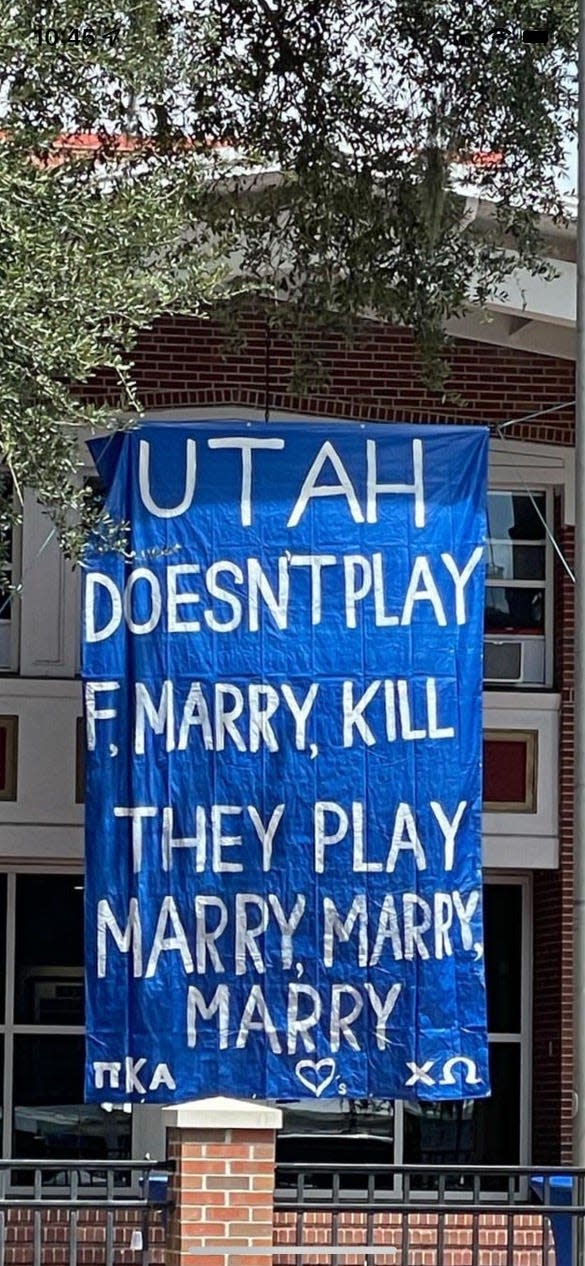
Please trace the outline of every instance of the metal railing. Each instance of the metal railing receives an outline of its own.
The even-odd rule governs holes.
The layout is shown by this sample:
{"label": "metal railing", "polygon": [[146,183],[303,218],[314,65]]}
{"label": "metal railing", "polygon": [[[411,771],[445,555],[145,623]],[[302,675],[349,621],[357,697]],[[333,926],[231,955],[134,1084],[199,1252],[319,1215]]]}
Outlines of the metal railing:
{"label": "metal railing", "polygon": [[153,1240],[164,1241],[165,1223],[165,1187],[152,1180],[170,1167],[152,1162],[110,1161],[11,1160],[0,1160],[0,1266],[16,1259],[25,1266],[44,1266],[48,1263],[75,1266],[113,1266],[115,1250],[133,1250],[137,1264],[148,1266],[152,1259]]}
{"label": "metal railing", "polygon": [[515,1266],[519,1261],[525,1266],[571,1266],[571,1262],[585,1266],[585,1169],[516,1166],[424,1165],[302,1164],[282,1163],[277,1170],[275,1245],[275,1263],[314,1266],[316,1261],[333,1266],[347,1266],[348,1261],[374,1266],[384,1259],[392,1266],[447,1266],[464,1260],[471,1266]]}

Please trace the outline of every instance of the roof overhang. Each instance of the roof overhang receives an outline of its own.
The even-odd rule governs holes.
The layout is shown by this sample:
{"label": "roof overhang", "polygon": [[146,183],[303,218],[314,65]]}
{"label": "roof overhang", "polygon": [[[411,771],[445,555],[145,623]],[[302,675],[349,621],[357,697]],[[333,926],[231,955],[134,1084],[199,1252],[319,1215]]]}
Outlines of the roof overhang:
{"label": "roof overhang", "polygon": [[[576,234],[574,200],[567,199],[565,223],[554,223],[543,216],[541,225],[544,242],[543,261],[548,267],[549,277],[533,275],[525,268],[515,266],[514,252],[509,252],[510,272],[508,279],[487,301],[483,309],[472,305],[465,316],[447,322],[447,332],[453,336],[570,360],[575,360],[576,294],[575,238]],[[469,198],[468,211],[472,219],[492,221],[495,207],[491,203],[475,201]]]}

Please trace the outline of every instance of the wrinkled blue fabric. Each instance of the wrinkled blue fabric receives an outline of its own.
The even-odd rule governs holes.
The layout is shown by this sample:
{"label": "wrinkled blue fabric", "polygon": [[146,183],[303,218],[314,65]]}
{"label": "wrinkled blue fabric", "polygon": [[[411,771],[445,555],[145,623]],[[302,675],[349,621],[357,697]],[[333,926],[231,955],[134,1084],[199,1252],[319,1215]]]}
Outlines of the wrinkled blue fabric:
{"label": "wrinkled blue fabric", "polygon": [[[92,446],[107,492],[107,519],[128,525],[124,553],[96,534],[84,569],[85,609],[82,667],[88,740],[86,802],[87,1100],[174,1102],[218,1094],[291,1100],[306,1097],[473,1098],[489,1094],[481,899],[481,714],[487,431],[483,428],[296,422],[154,422]],[[244,456],[238,441],[283,441]]]}

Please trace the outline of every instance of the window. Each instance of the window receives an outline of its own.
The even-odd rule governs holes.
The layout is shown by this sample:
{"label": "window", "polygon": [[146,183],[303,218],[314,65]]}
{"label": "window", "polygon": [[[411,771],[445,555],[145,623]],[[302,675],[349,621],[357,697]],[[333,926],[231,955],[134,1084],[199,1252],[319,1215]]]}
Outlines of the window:
{"label": "window", "polygon": [[483,809],[489,812],[537,813],[537,783],[538,731],[486,730],[483,737]]}
{"label": "window", "polygon": [[528,1035],[523,1014],[529,953],[523,963],[525,935],[525,887],[519,882],[488,883],[484,887],[485,958],[492,1095],[490,1099],[437,1104],[405,1103],[404,1140],[404,1159],[406,1163],[448,1163],[512,1165],[526,1160],[524,1149],[525,1124],[523,1120],[524,1084],[528,1075],[527,1058]]}
{"label": "window", "polygon": [[0,874],[0,926],[5,933],[0,939],[0,1057],[3,1061],[3,1156],[26,1158],[116,1159],[130,1156],[130,1117],[122,1111],[107,1112],[98,1105],[83,1104],[84,1040],[83,881],[77,874]]}
{"label": "window", "polygon": [[[277,1148],[277,1161],[309,1164],[313,1161],[378,1164],[395,1163],[503,1165],[527,1162],[530,1060],[529,1002],[531,950],[530,941],[529,881],[514,877],[504,879],[488,878],[484,887],[485,954],[492,1095],[490,1099],[458,1102],[366,1101],[336,1103],[308,1101],[283,1106],[284,1121]],[[351,1174],[344,1179],[351,1186]]]}
{"label": "window", "polygon": [[318,1101],[310,1100],[281,1106],[284,1112],[283,1129],[279,1137],[277,1158],[281,1162],[297,1162],[310,1161],[336,1164],[358,1162],[373,1165],[392,1162],[395,1142],[395,1104],[390,1100],[328,1100]]}
{"label": "window", "polygon": [[533,493],[494,491],[488,495],[488,534],[486,580],[485,629],[486,638],[484,675],[487,683],[539,685],[551,683],[547,652],[547,639],[550,646],[551,590],[551,557],[544,524],[550,511],[547,494],[540,492]]}
{"label": "window", "polygon": [[7,801],[14,801],[17,797],[18,734],[18,716],[0,716],[0,800]]}

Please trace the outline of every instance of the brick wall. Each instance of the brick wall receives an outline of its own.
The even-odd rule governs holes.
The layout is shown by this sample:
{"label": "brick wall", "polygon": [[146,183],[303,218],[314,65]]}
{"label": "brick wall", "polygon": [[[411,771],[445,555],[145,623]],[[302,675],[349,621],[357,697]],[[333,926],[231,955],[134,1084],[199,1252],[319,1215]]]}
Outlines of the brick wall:
{"label": "brick wall", "polygon": [[[133,1231],[145,1231],[142,1211],[120,1210],[113,1214],[109,1233],[106,1213],[99,1211],[81,1209],[75,1213],[77,1251],[75,1261],[77,1266],[106,1266],[106,1240],[110,1233],[115,1266],[143,1266],[142,1250],[131,1247]],[[40,1239],[40,1257],[37,1266],[71,1266],[72,1221],[70,1210],[53,1206],[48,1202],[39,1213],[37,1234]],[[4,1266],[34,1266],[35,1216],[31,1209],[10,1209],[4,1213],[0,1209],[0,1254],[4,1247]],[[161,1266],[165,1260],[165,1236],[160,1214],[154,1211],[148,1215],[148,1242],[150,1250],[150,1266]]]}
{"label": "brick wall", "polygon": [[[574,695],[574,586],[558,560],[555,569],[555,627],[559,632],[556,647],[557,688],[561,694],[559,761],[559,811],[560,869],[556,872],[535,872],[534,881],[533,1038],[533,1160],[535,1164],[570,1162],[572,1151],[572,935],[573,919],[572,896]],[[570,566],[574,561],[574,529],[562,529],[558,515],[556,526],[557,538]]]}
{"label": "brick wall", "polygon": [[[573,877],[572,872],[574,837],[573,830],[574,726],[574,587],[564,572],[557,589],[562,595],[562,608],[559,645],[563,649],[560,664],[561,714],[560,720],[559,795],[560,869],[557,877],[559,884],[560,921],[556,931],[556,940],[561,946],[561,969],[557,981],[557,988],[561,996],[561,1010],[559,1034],[559,1064],[562,1084],[560,1116],[561,1158],[566,1161],[572,1157],[572,1116],[573,1026],[572,1015],[573,909]],[[561,545],[570,564],[574,566],[574,530],[566,530],[560,534]],[[555,940],[555,932],[549,925],[551,941]],[[539,1082],[536,1078],[534,1085],[538,1088]]]}
{"label": "brick wall", "polygon": [[[472,1215],[446,1214],[441,1240],[436,1214],[413,1214],[408,1215],[408,1243],[407,1266],[508,1266],[508,1243],[514,1266],[556,1266],[552,1237],[544,1220],[536,1214],[517,1216],[511,1228],[505,1215],[479,1214],[474,1232]],[[175,1234],[165,1235],[159,1214],[150,1215],[150,1266],[172,1266],[183,1258],[186,1266],[225,1266],[230,1259],[211,1251],[217,1244],[217,1210],[223,1208],[227,1216],[221,1227],[221,1241],[232,1250],[247,1245],[251,1219],[242,1216],[243,1203],[234,1206],[231,1193],[222,1205],[211,1203],[203,1181],[195,1199],[185,1222],[181,1253]],[[357,1251],[361,1244],[387,1245],[393,1252],[376,1256],[376,1266],[396,1266],[403,1261],[404,1224],[400,1213],[377,1214],[370,1219],[363,1213],[340,1213],[335,1232],[340,1247],[356,1246],[357,1253],[338,1258],[339,1266],[364,1266],[364,1254]],[[38,1266],[70,1266],[70,1215],[65,1209],[47,1208],[41,1215],[41,1252]],[[34,1228],[32,1211],[12,1210],[6,1214],[4,1266],[34,1266]],[[92,1210],[78,1212],[76,1266],[106,1266],[106,1217]],[[146,1266],[141,1249],[131,1249],[132,1232],[142,1226],[141,1213],[117,1212],[112,1238],[114,1266]],[[276,1210],[274,1217],[274,1266],[299,1266],[298,1259],[286,1253],[287,1247],[297,1244],[297,1219],[294,1213]],[[334,1233],[331,1214],[310,1212],[303,1217],[302,1241],[307,1247],[330,1244]],[[239,1178],[251,1184],[256,1176],[273,1186],[273,1167],[266,1161],[259,1162],[265,1169],[224,1158],[224,1168],[240,1164]],[[255,1255],[253,1250],[233,1260],[234,1266],[272,1266],[269,1257]],[[332,1256],[324,1251],[317,1256],[306,1257],[305,1266],[333,1266]],[[190,1250],[208,1244],[210,1249],[198,1259]],[[266,1189],[263,1194],[271,1209],[272,1197]],[[269,1246],[272,1234],[272,1211],[269,1234],[265,1241]]]}
{"label": "brick wall", "polygon": [[[394,1249],[393,1253],[376,1255],[377,1266],[459,1266],[507,1266],[511,1260],[515,1266],[554,1266],[555,1256],[552,1238],[545,1220],[537,1215],[518,1215],[511,1224],[504,1214],[480,1214],[476,1219],[471,1215],[445,1214],[441,1233],[438,1215],[409,1213],[404,1220],[401,1213],[367,1214],[341,1212],[334,1228],[331,1213],[307,1213],[303,1219],[303,1243],[310,1245],[331,1244],[334,1234],[340,1246],[372,1244]],[[297,1243],[296,1214],[277,1211],[275,1221],[275,1244],[278,1248],[274,1266],[297,1266],[296,1259],[286,1253],[286,1246]],[[364,1266],[364,1255],[357,1253],[337,1259],[346,1266]],[[313,1266],[330,1265],[334,1257],[323,1253],[307,1259]]]}
{"label": "brick wall", "polygon": [[[461,397],[459,405],[423,388],[419,361],[410,332],[365,322],[352,345],[340,337],[314,329],[307,331],[306,347],[319,363],[323,383],[300,394],[291,389],[296,360],[292,338],[279,331],[271,336],[269,362],[270,408],[289,409],[342,417],[364,417],[374,420],[500,422],[574,399],[574,368],[571,362],[486,344],[458,341],[448,354],[452,372],[446,387]],[[264,409],[266,400],[266,326],[260,317],[251,317],[242,325],[237,345],[221,321],[178,318],[159,321],[141,337],[135,355],[135,375],[140,399],[147,408],[187,407],[198,404],[244,404]],[[517,438],[571,444],[573,437],[572,411],[559,410],[538,422],[526,423],[507,432]],[[117,400],[114,381],[105,376],[93,382],[89,394]]]}
{"label": "brick wall", "polygon": [[169,1131],[168,1154],[176,1166],[171,1185],[171,1198],[174,1206],[169,1229],[167,1266],[195,1266],[196,1258],[190,1250],[201,1249],[201,1266],[226,1266],[226,1259],[218,1252],[214,1257],[213,1248],[251,1249],[242,1260],[246,1266],[266,1266],[266,1258],[254,1256],[254,1247],[271,1245],[273,1232],[272,1194],[274,1186],[275,1130],[221,1128],[173,1129]]}

